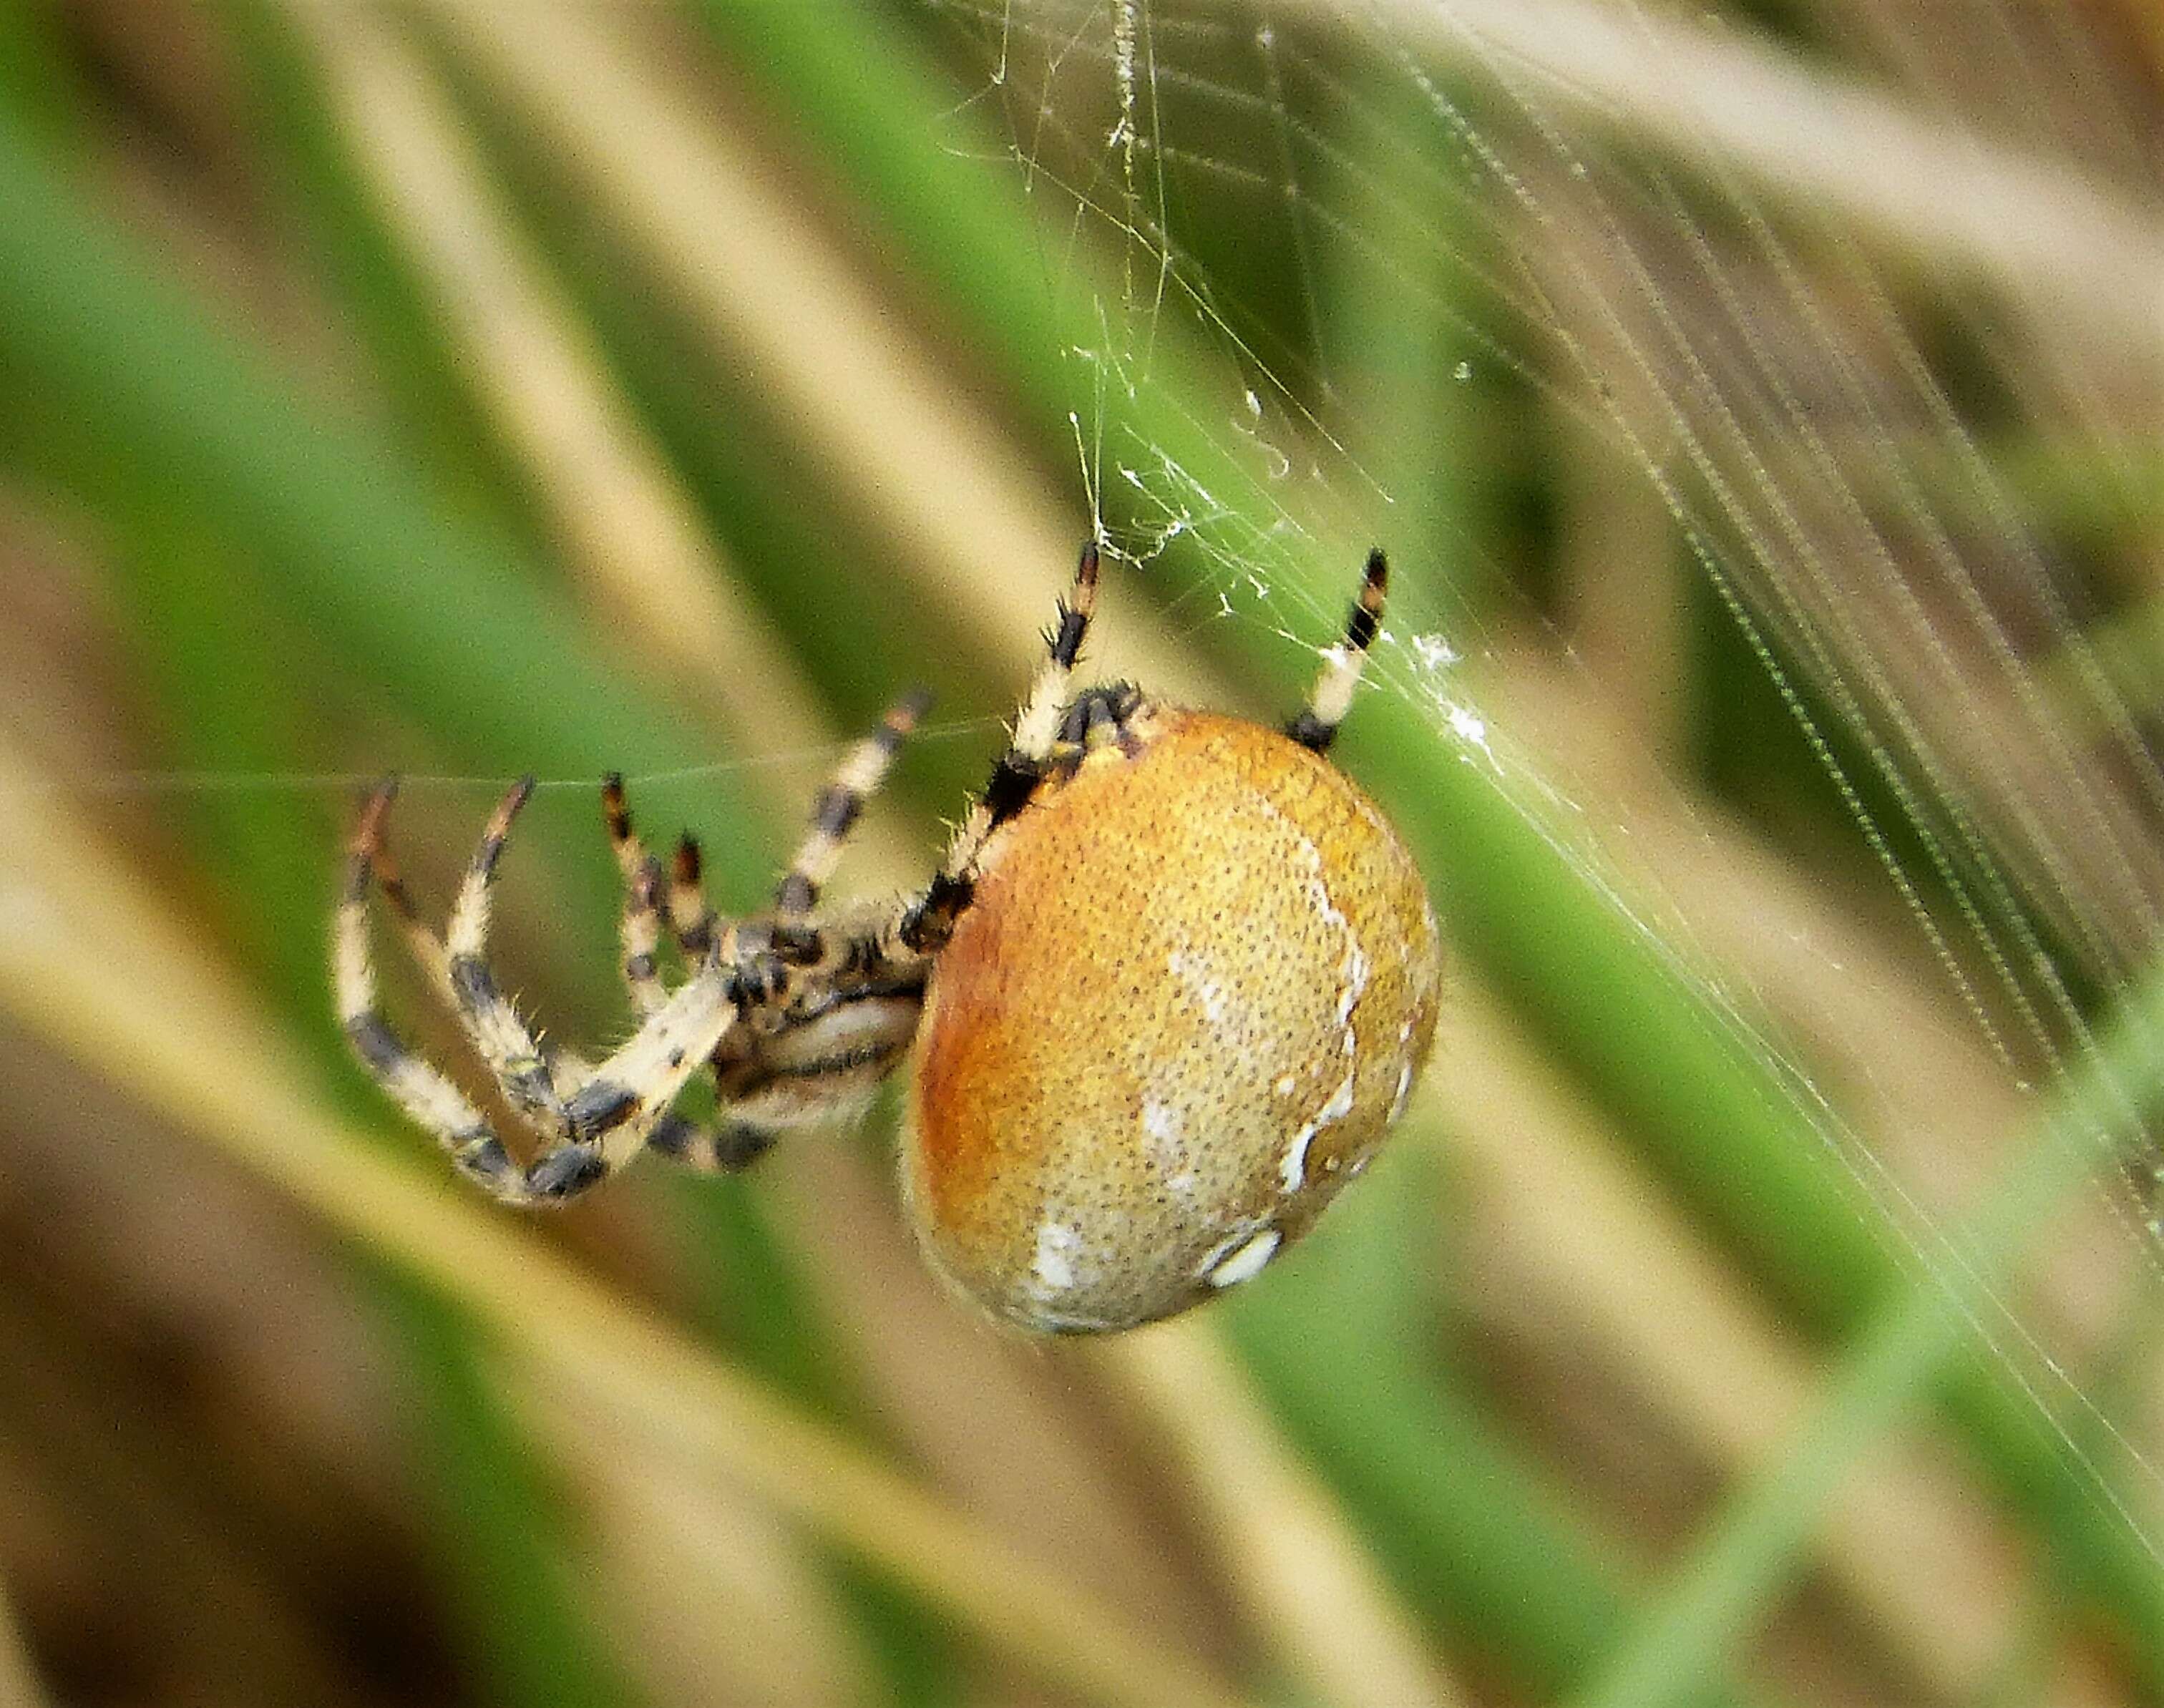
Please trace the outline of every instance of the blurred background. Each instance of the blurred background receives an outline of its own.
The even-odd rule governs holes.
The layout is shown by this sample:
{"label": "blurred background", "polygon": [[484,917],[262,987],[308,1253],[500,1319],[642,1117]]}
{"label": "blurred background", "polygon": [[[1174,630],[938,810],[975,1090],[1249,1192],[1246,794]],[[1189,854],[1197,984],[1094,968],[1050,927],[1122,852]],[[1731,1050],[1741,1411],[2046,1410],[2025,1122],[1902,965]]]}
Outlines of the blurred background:
{"label": "blurred background", "polygon": [[[2164,1702],[2164,1244],[2157,1232],[2164,508],[2164,33],[2148,0],[1741,0],[1708,8],[1585,0],[5,0],[0,6],[0,1704],[462,1704],[2123,1705]],[[1091,668],[1271,720],[1299,702],[1371,541],[1392,550],[1393,612],[1337,755],[1405,829],[1452,935],[1454,991],[1436,1058],[1386,1157],[1300,1248],[1209,1311],[1104,1344],[1018,1343],[942,1295],[918,1263],[892,1186],[893,1096],[855,1127],[798,1133],[742,1178],[690,1178],[652,1158],[559,1216],[521,1219],[478,1200],[346,1059],[327,990],[328,913],[357,791],[402,771],[395,840],[423,910],[439,917],[489,807],[517,775],[543,779],[504,870],[496,964],[553,1036],[592,1047],[627,1030],[596,779],[620,769],[649,837],[696,831],[720,906],[760,906],[824,773],[908,682],[939,700],[852,846],[837,891],[885,896],[922,883],[998,747],[1080,539],[1113,548]],[[460,1059],[422,983],[386,948],[391,1012],[437,1061]]]}

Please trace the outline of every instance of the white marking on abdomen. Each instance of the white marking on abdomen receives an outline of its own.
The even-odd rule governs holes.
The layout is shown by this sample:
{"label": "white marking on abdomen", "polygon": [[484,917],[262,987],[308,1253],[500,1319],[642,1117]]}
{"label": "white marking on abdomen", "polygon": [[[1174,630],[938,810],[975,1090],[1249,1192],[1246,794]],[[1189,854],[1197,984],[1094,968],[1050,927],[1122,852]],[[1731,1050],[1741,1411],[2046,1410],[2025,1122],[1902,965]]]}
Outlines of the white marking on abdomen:
{"label": "white marking on abdomen", "polygon": [[1267,1264],[1281,1243],[1282,1235],[1276,1227],[1266,1227],[1253,1235],[1208,1269],[1205,1278],[1211,1287],[1221,1289],[1231,1287],[1256,1274]]}
{"label": "white marking on abdomen", "polygon": [[1200,954],[1177,949],[1168,953],[1167,970],[1182,980],[1200,1005],[1205,1017],[1213,1027],[1222,1033],[1231,1015],[1231,996],[1224,984],[1213,976],[1207,959]]}
{"label": "white marking on abdomen", "polygon": [[1304,1185],[1306,1156],[1313,1138],[1322,1127],[1344,1118],[1353,1108],[1355,1075],[1350,1069],[1328,1101],[1296,1133],[1281,1162],[1281,1180],[1285,1193],[1295,1193]]}
{"label": "white marking on abdomen", "polygon": [[1079,1231],[1070,1224],[1048,1220],[1037,1229],[1032,1274],[1046,1293],[1061,1293],[1073,1287],[1074,1278],[1070,1255],[1079,1245]]}

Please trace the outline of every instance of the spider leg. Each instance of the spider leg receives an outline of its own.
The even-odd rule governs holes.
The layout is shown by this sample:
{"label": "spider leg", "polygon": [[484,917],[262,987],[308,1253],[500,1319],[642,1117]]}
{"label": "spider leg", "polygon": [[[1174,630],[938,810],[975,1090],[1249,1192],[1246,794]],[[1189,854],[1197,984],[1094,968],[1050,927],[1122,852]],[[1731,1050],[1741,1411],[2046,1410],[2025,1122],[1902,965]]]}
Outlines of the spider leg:
{"label": "spider leg", "polygon": [[1090,754],[1116,744],[1128,749],[1135,741],[1128,725],[1144,703],[1142,694],[1130,683],[1117,682],[1091,686],[1075,697],[1067,707],[1062,721],[1054,770],[1070,772]]}
{"label": "spider leg", "polygon": [[[811,911],[868,796],[876,788],[932,698],[920,687],[889,709],[878,730],[856,744],[812,805],[812,825],[775,897],[775,909],[785,918],[801,918]],[[655,966],[660,939],[660,868],[634,832],[618,774],[601,783],[601,804],[623,878],[623,977],[641,1013],[652,1014],[669,996]],[[748,1166],[774,1146],[773,1127],[731,1118],[706,1127],[670,1112],[657,1121],[646,1145],[701,1171],[732,1171]],[[678,843],[669,890],[669,924],[687,959],[703,956],[714,938],[714,914],[705,902],[696,841],[685,835]],[[779,949],[799,959],[819,942],[800,931],[785,931],[776,938]]]}
{"label": "spider leg", "polygon": [[550,1170],[546,1195],[559,1197],[586,1189],[649,1144],[670,1154],[681,1154],[695,1126],[668,1106],[710,1058],[736,1018],[739,985],[722,953],[738,947],[734,931],[720,938],[700,888],[697,846],[687,835],[680,841],[669,898],[669,920],[680,946],[694,967],[692,976],[673,993],[661,982],[657,964],[662,918],[662,870],[634,831],[620,775],[612,773],[602,784],[605,820],[625,886],[622,971],[644,1025],[622,1048],[565,1091],[565,1127],[569,1141],[535,1163],[530,1176]]}
{"label": "spider leg", "polygon": [[696,840],[687,833],[680,836],[675,853],[667,901],[670,926],[682,953],[689,960],[703,957],[711,943],[717,920],[703,896],[701,851]]}
{"label": "spider leg", "polygon": [[943,943],[972,897],[974,865],[991,833],[1021,812],[1032,795],[1058,742],[1074,668],[1094,607],[1100,558],[1094,539],[1083,546],[1070,591],[1058,607],[1058,623],[1047,633],[1048,654],[1017,716],[1009,747],[995,764],[988,785],[951,843],[941,870],[900,923],[900,943],[910,951],[932,954]]}
{"label": "spider leg", "polygon": [[377,791],[384,804],[379,808],[373,796],[362,821],[363,830],[356,838],[356,853],[361,833],[368,838],[366,855],[372,866],[374,883],[391,907],[413,958],[428,976],[447,1004],[454,1004],[447,953],[439,937],[420,918],[392,853],[382,833],[382,821],[397,785],[389,780]]}
{"label": "spider leg", "polygon": [[[800,918],[810,910],[866,799],[879,785],[901,744],[928,706],[929,694],[920,689],[907,695],[887,712],[880,728],[854,748],[815,800],[812,828],[777,892],[776,909],[785,920]],[[633,830],[619,775],[604,782],[604,811],[626,891],[622,930],[625,978],[641,1013],[651,1015],[668,999],[655,964],[660,932],[660,870]],[[662,1113],[645,1139],[649,1147],[701,1171],[735,1171],[748,1166],[776,1142],[775,1127],[811,1116],[787,1115],[770,1124],[729,1118],[707,1127],[675,1112]],[[699,845],[686,834],[677,845],[667,896],[668,923],[688,959],[702,958],[711,946],[717,922],[703,896]],[[773,935],[779,957],[800,963],[824,953],[817,933],[783,924]]]}
{"label": "spider leg", "polygon": [[[420,918],[388,843],[379,836],[371,854],[376,886],[391,907],[409,950],[449,1010],[457,1012],[457,995],[449,971],[449,954],[440,937]],[[591,1066],[575,1053],[544,1043],[544,1055],[560,1096],[567,1085],[575,1085],[591,1073]]]}
{"label": "spider leg", "polygon": [[659,901],[662,877],[659,863],[646,849],[633,828],[620,774],[610,773],[602,784],[602,801],[607,829],[626,890],[619,929],[622,949],[622,971],[633,1003],[642,1017],[653,1015],[666,1002],[668,992],[659,975],[658,959],[661,924]]}
{"label": "spider leg", "polygon": [[584,1189],[632,1159],[670,1117],[670,1106],[737,1022],[746,1001],[757,999],[770,974],[756,965],[748,977],[732,961],[736,945],[733,931],[720,937],[692,975],[670,994],[632,1038],[601,1064],[564,1101],[568,1142],[540,1157],[528,1171],[529,1182],[546,1196],[560,1197]]}
{"label": "spider leg", "polygon": [[1326,752],[1347,712],[1370,646],[1379,627],[1387,589],[1388,565],[1383,551],[1378,547],[1368,554],[1361,589],[1351,608],[1342,642],[1327,650],[1322,670],[1305,706],[1286,726],[1286,735],[1317,753]]}
{"label": "spider leg", "polygon": [[[736,948],[733,938],[714,939],[694,975],[673,993],[661,993],[658,979],[638,980],[627,959],[627,977],[641,1001],[656,996],[638,1033],[600,1066],[582,1075],[567,1095],[561,1095],[540,1046],[508,1000],[501,995],[484,959],[494,873],[512,822],[532,792],[530,779],[514,787],[492,816],[461,886],[446,933],[449,976],[460,1014],[474,1043],[512,1105],[535,1120],[553,1143],[527,1173],[530,1193],[553,1200],[583,1189],[629,1159],[736,1017],[734,978],[720,951]],[[642,875],[632,886],[626,929],[633,946],[658,938],[657,879],[643,880],[649,861],[631,837],[618,787],[611,826],[626,865]]]}
{"label": "spider leg", "polygon": [[728,1120],[703,1126],[672,1112],[656,1124],[648,1141],[649,1149],[700,1173],[738,1173],[748,1168],[775,1146],[780,1136],[776,1132],[740,1121]]}
{"label": "spider leg", "polygon": [[[589,1187],[633,1156],[669,1118],[669,1106],[736,1022],[743,1004],[776,995],[785,977],[770,951],[746,955],[739,966],[733,933],[717,941],[690,980],[667,997],[636,1033],[598,1067],[548,1082],[548,1096],[558,1112],[549,1128],[557,1141],[524,1170],[512,1159],[487,1121],[452,1081],[407,1047],[381,1012],[368,938],[366,903],[383,860],[383,826],[396,786],[388,781],[373,792],[357,825],[334,926],[333,949],[339,1019],[364,1065],[412,1118],[437,1136],[461,1171],[503,1202],[522,1205],[559,1201]],[[477,929],[471,914],[486,904],[463,892],[447,948],[418,922],[393,866],[386,886],[424,964],[439,967],[454,999],[464,998],[478,981],[460,969],[461,955],[477,960],[486,921]],[[492,866],[522,789],[501,807],[475,859],[475,867]]]}
{"label": "spider leg", "polygon": [[454,905],[445,934],[446,971],[454,1007],[473,1045],[489,1067],[510,1104],[553,1135],[566,1132],[567,1112],[541,1045],[509,1000],[502,995],[486,959],[494,877],[512,824],[533,791],[530,776],[514,786],[496,807],[472,857]]}
{"label": "spider leg", "polygon": [[[381,1014],[368,938],[367,903],[381,849],[383,822],[397,786],[388,779],[370,795],[352,840],[345,881],[334,921],[333,953],[339,1019],[363,1065],[412,1120],[437,1136],[459,1169],[483,1188],[499,1196],[516,1188],[520,1173],[486,1120],[455,1085],[407,1046]],[[391,880],[402,915],[411,915],[394,870]]]}
{"label": "spider leg", "polygon": [[846,840],[869,797],[878,789],[902,744],[931,704],[929,690],[914,688],[887,710],[878,729],[856,744],[814,800],[811,824],[775,895],[775,911],[787,917],[809,913],[838,862]]}
{"label": "spider leg", "polygon": [[1099,547],[1093,539],[1083,546],[1069,595],[1058,603],[1058,623],[1046,633],[1048,655],[1018,715],[1009,751],[995,767],[994,786],[987,790],[988,799],[995,795],[1001,769],[1015,763],[1026,770],[1027,781],[1035,782],[1036,770],[1051,754],[1069,696],[1072,674],[1094,610],[1100,564]]}
{"label": "spider leg", "polygon": [[890,941],[902,905],[896,903],[820,925],[751,922],[740,928],[739,951],[768,933],[775,963],[802,970],[795,1000],[771,1003],[716,1052],[713,1060],[720,1106],[717,1123],[706,1128],[673,1114],[656,1127],[649,1145],[701,1171],[733,1171],[748,1166],[774,1144],[782,1131],[861,1109],[907,1050],[919,1022],[928,964]]}

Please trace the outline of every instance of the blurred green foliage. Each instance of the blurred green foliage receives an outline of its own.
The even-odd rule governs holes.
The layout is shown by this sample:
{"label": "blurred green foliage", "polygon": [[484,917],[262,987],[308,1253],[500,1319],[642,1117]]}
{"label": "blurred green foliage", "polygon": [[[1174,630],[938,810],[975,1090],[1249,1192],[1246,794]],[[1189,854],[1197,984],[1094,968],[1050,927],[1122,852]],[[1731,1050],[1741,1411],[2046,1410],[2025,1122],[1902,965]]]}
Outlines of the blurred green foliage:
{"label": "blurred green foliage", "polygon": [[[272,5],[231,0],[214,25],[243,78],[244,137],[270,244],[339,314],[338,339],[368,376],[365,408],[325,400],[276,347],[117,208],[100,171],[114,144],[92,91],[77,97],[59,8],[8,8],[0,31],[0,430],[9,478],[91,515],[157,765],[276,775],[383,764],[569,777],[697,765],[727,738],[669,701],[570,595],[512,455],[350,162],[314,69]],[[1945,1280],[1915,1274],[1832,1153],[1804,1089],[1606,891],[1526,800],[1444,744],[1410,696],[1374,695],[1347,736],[1347,763],[1389,805],[1423,858],[1458,947],[1801,1333],[1830,1351]],[[1648,1575],[1584,1521],[1447,1355],[1448,1313],[1426,1282],[1447,1187],[1410,1166],[1296,1266],[1227,1310],[1228,1333],[1286,1431],[1422,1621],[1541,1700],[1568,1693],[1631,1642]],[[967,339],[967,390],[997,393],[1030,460],[1062,470],[1078,348],[1095,341],[1117,259],[1080,244],[1055,264],[1031,208],[919,33],[869,8],[705,4],[685,8],[721,74],[757,91],[774,145],[797,152],[831,218],[894,259],[897,308]],[[903,677],[927,676],[965,716],[1003,707],[1016,685],[879,580],[878,549],[759,407],[756,380],[718,360],[458,67],[446,67],[553,273],[600,339],[617,385],[843,727],[862,725]],[[444,1572],[491,1701],[627,1703],[638,1694],[555,1553],[563,1503],[496,1401],[455,1301],[419,1296],[367,1267],[413,1380]],[[1538,397],[1506,375],[1473,394],[1452,377],[1462,350],[1442,324],[1407,325],[1347,267],[1328,285],[1334,336],[1372,363],[1371,436],[1395,448],[1388,482],[1408,493],[1399,560],[1431,565],[1437,601],[1553,610],[1538,567],[1499,591],[1494,565],[1544,565],[1560,501],[1532,453]],[[1910,1400],[1938,1390],[1993,1493],[2051,1545],[2066,1585],[2151,1689],[2164,1689],[2164,1591],[2146,1539],[2097,1508],[2084,1460],[2038,1425],[2002,1369],[1934,1337],[1878,1367],[1870,1412],[1836,1448],[1862,1455]],[[316,793],[202,791],[177,798],[175,830],[220,941],[351,1092],[321,992],[322,921],[339,802]],[[806,1407],[887,1441],[879,1398],[852,1363],[749,1180],[672,1187],[663,1226],[712,1341]],[[604,1013],[614,882],[578,812],[548,811],[522,850],[562,907],[541,949],[549,993]],[[1249,480],[1225,442],[1209,357],[1167,321],[1130,424],[1205,488],[1239,493]],[[953,1644],[924,1609],[833,1566],[898,1701],[962,1700]],[[722,770],[696,786],[717,891],[736,902],[757,896],[790,834]],[[1299,348],[1313,283],[1204,221],[1195,260],[1283,348]],[[1788,727],[1717,690],[1721,761],[1847,833]],[[1313,664],[1257,623],[1203,626],[1196,649],[1288,704]],[[895,791],[925,836],[981,771],[989,740],[929,747]],[[1268,572],[1291,610],[1330,610],[1346,565],[1284,556]],[[1751,1609],[1770,1606],[1809,1540],[1800,1518],[1751,1569]],[[1646,1700],[1776,1700],[1761,1685],[1687,1676]],[[1155,587],[1192,587],[1209,569],[1174,544]],[[1432,122],[1410,110],[1379,147],[1434,143]],[[1472,287],[1440,274],[1422,288],[1445,302]]]}

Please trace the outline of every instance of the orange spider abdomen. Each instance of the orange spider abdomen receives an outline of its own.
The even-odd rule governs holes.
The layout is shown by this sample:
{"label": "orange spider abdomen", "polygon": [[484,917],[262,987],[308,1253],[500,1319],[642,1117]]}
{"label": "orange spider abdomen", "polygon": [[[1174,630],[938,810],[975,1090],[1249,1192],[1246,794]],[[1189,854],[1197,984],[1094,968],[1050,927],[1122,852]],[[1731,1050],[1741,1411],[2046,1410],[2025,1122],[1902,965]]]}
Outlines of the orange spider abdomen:
{"label": "orange spider abdomen", "polygon": [[1417,868],[1395,833],[1360,790],[1326,760],[1276,732],[1229,717],[1150,707],[1131,726],[1136,745],[1100,747],[1068,781],[1048,786],[988,846],[970,905],[938,959],[926,998],[904,1154],[905,1186],[924,1248],[942,1274],[1002,1320],[1038,1332],[1117,1330],[1177,1312],[1252,1274],[1310,1226],[1343,1183],[1363,1167],[1400,1110],[1432,1038],[1442,981],[1439,936]]}

